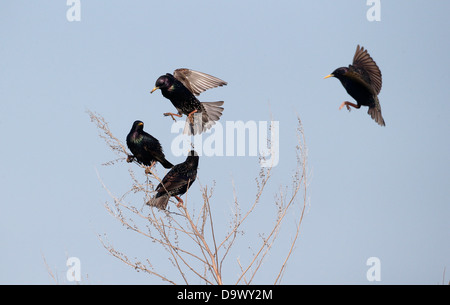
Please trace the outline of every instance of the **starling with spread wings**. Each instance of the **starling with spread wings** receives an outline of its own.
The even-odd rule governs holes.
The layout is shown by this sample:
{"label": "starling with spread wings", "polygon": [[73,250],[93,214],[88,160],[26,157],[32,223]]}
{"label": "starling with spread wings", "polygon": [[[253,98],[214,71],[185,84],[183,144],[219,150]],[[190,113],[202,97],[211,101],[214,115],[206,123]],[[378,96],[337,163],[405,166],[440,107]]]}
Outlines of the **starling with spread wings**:
{"label": "starling with spread wings", "polygon": [[227,85],[227,82],[213,76],[200,72],[184,68],[180,69],[176,69],[173,74],[168,73],[159,77],[156,82],[155,87],[151,90],[151,94],[159,88],[163,96],[170,100],[179,113],[164,113],[165,116],[171,116],[175,121],[174,116],[180,117],[184,114],[188,116],[187,124],[184,133],[191,134],[198,134],[212,127],[222,114],[223,110],[223,101],[211,102],[200,102],[196,97],[205,90],[221,86]]}
{"label": "starling with spread wings", "polygon": [[338,68],[324,78],[335,77],[340,80],[349,95],[353,97],[356,100],[357,104],[346,101],[342,103],[339,109],[342,109],[345,105],[350,112],[351,107],[358,109],[362,106],[369,106],[368,113],[380,126],[385,126],[385,122],[382,116],[380,103],[378,98],[382,85],[382,77],[380,69],[364,47],[358,45],[353,59],[353,63],[347,67],[342,67]]}
{"label": "starling with spread wings", "polygon": [[153,166],[156,161],[160,162],[163,167],[168,168],[172,168],[173,166],[170,162],[166,160],[163,150],[159,141],[151,135],[143,130],[144,122],[136,120],[133,124],[131,130],[127,136],[126,141],[128,147],[133,155],[128,157],[127,161],[131,163],[134,158],[139,162],[147,166]]}
{"label": "starling with spread wings", "polygon": [[185,194],[189,188],[194,182],[197,176],[197,170],[199,161],[199,157],[195,151],[191,150],[184,162],[176,165],[167,173],[159,185],[155,188],[156,194],[148,203],[148,205],[156,207],[163,210],[166,209],[170,197],[174,196],[178,201],[177,207],[183,206],[183,200],[179,196]]}

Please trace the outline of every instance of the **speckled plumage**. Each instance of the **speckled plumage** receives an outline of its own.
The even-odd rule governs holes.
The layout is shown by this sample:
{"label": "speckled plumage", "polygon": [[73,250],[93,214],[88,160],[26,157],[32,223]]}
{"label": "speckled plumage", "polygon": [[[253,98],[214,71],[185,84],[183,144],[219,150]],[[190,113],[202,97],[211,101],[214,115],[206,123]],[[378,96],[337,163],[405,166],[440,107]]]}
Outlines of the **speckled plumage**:
{"label": "speckled plumage", "polygon": [[176,69],[173,74],[168,73],[159,77],[156,82],[155,86],[151,92],[160,89],[164,97],[170,100],[179,113],[177,114],[168,113],[164,115],[179,116],[183,114],[188,116],[187,127],[184,133],[191,134],[199,134],[205,130],[209,129],[219,119],[223,111],[223,101],[213,102],[201,102],[195,97],[205,90],[221,86],[227,85],[227,82],[202,72],[181,68],[183,69]]}
{"label": "speckled plumage", "polygon": [[353,59],[353,63],[347,67],[342,67],[338,68],[324,78],[333,77],[338,78],[346,90],[348,94],[356,100],[357,105],[349,102],[344,102],[339,109],[340,109],[345,105],[349,111],[351,106],[358,109],[362,106],[369,106],[368,114],[381,126],[385,126],[385,122],[381,113],[381,106],[378,98],[382,85],[382,77],[380,69],[364,47],[358,45]]}
{"label": "speckled plumage", "polygon": [[159,141],[155,138],[143,130],[144,123],[141,121],[135,121],[132,126],[131,130],[127,136],[126,141],[128,147],[133,155],[133,157],[137,159],[137,161],[147,166],[151,166],[153,162],[157,161],[161,163],[163,167],[168,168],[172,168],[173,166],[170,162],[166,160],[163,150]]}
{"label": "speckled plumage", "polygon": [[196,179],[199,160],[199,158],[196,152],[191,150],[184,162],[176,165],[168,172],[161,182],[156,188],[156,195],[147,203],[151,206],[154,206],[160,209],[166,209],[169,200],[171,196],[175,196],[181,206],[183,202],[182,199],[177,196],[184,195]]}

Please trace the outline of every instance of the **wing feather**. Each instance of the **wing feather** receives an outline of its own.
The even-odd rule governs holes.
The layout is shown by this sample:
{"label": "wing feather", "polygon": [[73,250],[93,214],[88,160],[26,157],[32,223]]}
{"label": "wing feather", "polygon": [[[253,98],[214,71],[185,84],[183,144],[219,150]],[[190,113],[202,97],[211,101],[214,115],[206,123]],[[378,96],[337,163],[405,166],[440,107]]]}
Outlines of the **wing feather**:
{"label": "wing feather", "polygon": [[190,91],[197,96],[201,93],[209,89],[221,86],[227,85],[228,83],[218,78],[205,73],[200,72],[184,68],[180,69],[176,69],[173,74],[175,78],[179,81]]}
{"label": "wing feather", "polygon": [[182,163],[181,164],[175,165],[166,175],[156,188],[157,193],[163,193],[175,191],[180,188],[185,187],[188,183],[189,177],[186,175],[185,170],[186,165]]}
{"label": "wing feather", "polygon": [[368,79],[373,88],[377,95],[380,93],[382,85],[382,75],[380,70],[375,61],[374,61],[366,50],[358,45],[354,56],[352,65],[355,69],[363,72],[363,77]]}

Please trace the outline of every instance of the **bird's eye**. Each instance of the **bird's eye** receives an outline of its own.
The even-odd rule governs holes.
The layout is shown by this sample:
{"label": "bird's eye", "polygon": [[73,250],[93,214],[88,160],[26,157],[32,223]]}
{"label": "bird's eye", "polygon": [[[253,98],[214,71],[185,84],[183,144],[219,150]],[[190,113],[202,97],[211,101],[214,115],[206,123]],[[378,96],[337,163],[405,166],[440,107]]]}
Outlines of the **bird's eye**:
{"label": "bird's eye", "polygon": [[157,86],[159,87],[164,85],[165,83],[165,78],[159,78],[156,83]]}

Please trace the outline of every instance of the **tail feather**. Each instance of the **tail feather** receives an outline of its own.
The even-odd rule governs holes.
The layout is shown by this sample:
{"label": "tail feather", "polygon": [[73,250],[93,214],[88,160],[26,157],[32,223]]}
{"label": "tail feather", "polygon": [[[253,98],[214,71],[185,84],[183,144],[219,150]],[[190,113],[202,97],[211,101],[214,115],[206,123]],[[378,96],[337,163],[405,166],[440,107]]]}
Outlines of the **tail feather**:
{"label": "tail feather", "polygon": [[164,158],[165,159],[162,159],[160,163],[161,163],[161,164],[164,168],[169,169],[173,167],[173,164]]}
{"label": "tail feather", "polygon": [[198,114],[194,114],[194,124],[192,124],[187,119],[186,123],[185,128],[183,132],[185,134],[192,135],[199,134],[211,128],[215,123],[215,121],[218,121],[222,115],[224,108],[220,107],[225,103],[222,101],[218,101],[216,102],[203,102],[201,103],[203,107],[202,112]]}
{"label": "tail feather", "polygon": [[[224,109],[225,108],[221,107],[224,103],[223,101],[219,101],[217,102],[203,102],[202,105],[204,106],[206,113],[206,117],[203,113],[203,122],[204,122],[207,123],[212,121],[213,122],[219,120],[221,116]],[[205,121],[205,116],[206,118],[206,122]]]}
{"label": "tail feather", "polygon": [[156,207],[161,210],[165,210],[168,204],[170,198],[169,194],[166,193],[158,197],[156,196],[149,200],[147,204],[150,206],[155,207]]}
{"label": "tail feather", "polygon": [[371,117],[374,120],[381,126],[385,126],[385,122],[382,116],[380,103],[379,102],[378,97],[375,96],[373,105],[369,106],[368,113]]}
{"label": "tail feather", "polygon": [[373,108],[369,108],[368,113],[371,117],[374,120],[381,126],[385,126],[385,122],[382,116],[381,111],[380,109]]}

